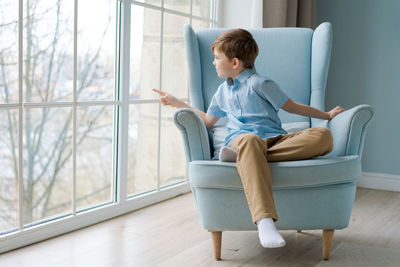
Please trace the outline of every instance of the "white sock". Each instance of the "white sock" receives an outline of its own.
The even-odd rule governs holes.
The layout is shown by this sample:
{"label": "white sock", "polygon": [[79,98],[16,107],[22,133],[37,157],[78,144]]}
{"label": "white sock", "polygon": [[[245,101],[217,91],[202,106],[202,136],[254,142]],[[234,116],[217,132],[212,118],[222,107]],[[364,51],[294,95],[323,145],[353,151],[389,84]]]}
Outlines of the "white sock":
{"label": "white sock", "polygon": [[237,152],[233,149],[229,147],[223,146],[220,151],[219,156],[219,160],[223,162],[236,162],[237,154]]}
{"label": "white sock", "polygon": [[259,237],[261,245],[266,248],[276,248],[285,246],[285,241],[278,231],[277,230],[273,221],[272,218],[265,218],[261,219],[256,222],[258,229]]}

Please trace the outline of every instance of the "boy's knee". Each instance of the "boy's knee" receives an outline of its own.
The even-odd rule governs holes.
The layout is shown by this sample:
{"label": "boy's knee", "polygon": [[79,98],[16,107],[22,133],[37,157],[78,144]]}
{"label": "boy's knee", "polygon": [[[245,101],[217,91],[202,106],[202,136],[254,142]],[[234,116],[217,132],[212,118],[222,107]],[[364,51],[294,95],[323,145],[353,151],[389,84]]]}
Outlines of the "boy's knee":
{"label": "boy's knee", "polygon": [[318,127],[320,128],[314,128],[319,131],[320,137],[320,142],[324,144],[326,144],[326,150],[325,154],[329,153],[333,148],[333,138],[332,134],[328,128],[322,127]]}
{"label": "boy's knee", "polygon": [[238,139],[238,144],[244,145],[245,144],[261,143],[259,142],[263,140],[257,135],[253,133],[245,133],[247,134],[242,134],[237,137],[239,140]]}
{"label": "boy's knee", "polygon": [[322,137],[328,139],[332,139],[332,135],[329,129],[324,127],[319,127],[315,129],[318,129],[321,134]]}
{"label": "boy's knee", "polygon": [[317,133],[320,137],[322,139],[328,139],[332,138],[332,135],[329,129],[324,127],[317,127],[313,128],[310,128],[306,130],[313,132],[311,133],[315,134]]}

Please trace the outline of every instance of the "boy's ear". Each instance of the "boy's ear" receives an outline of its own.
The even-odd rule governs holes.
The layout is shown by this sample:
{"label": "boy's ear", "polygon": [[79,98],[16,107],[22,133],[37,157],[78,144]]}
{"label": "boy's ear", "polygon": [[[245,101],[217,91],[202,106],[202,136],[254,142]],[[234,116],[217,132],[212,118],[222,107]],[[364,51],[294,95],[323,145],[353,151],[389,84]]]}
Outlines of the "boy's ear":
{"label": "boy's ear", "polygon": [[237,58],[236,57],[232,59],[233,67],[235,69],[239,68],[241,65],[241,61]]}

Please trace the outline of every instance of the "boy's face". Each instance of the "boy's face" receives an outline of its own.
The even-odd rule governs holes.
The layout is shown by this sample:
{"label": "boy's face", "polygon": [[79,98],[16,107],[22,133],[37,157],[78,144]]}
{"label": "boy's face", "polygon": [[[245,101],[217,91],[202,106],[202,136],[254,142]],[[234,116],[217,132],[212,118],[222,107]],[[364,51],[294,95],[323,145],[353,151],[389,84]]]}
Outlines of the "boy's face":
{"label": "boy's face", "polygon": [[235,68],[236,70],[234,59],[230,59],[221,51],[216,47],[213,52],[214,56],[215,60],[214,58],[213,65],[215,66],[216,70],[217,73],[220,78],[225,78],[232,77],[235,72]]}

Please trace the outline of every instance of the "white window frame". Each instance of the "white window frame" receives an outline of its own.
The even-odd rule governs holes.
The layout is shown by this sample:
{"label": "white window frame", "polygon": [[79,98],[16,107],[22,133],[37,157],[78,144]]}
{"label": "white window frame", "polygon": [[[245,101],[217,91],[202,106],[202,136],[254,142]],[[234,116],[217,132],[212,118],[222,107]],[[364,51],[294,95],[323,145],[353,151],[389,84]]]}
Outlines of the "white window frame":
{"label": "white window frame", "polygon": [[[19,97],[17,104],[0,104],[0,109],[18,109],[18,143],[18,204],[19,208],[18,215],[18,230],[0,236],[0,253],[8,251],[72,231],[118,216],[190,191],[187,179],[183,182],[169,186],[160,187],[160,140],[161,108],[159,108],[158,145],[158,176],[157,189],[149,192],[140,194],[127,198],[128,143],[129,117],[129,106],[134,104],[153,103],[160,105],[158,99],[150,100],[129,100],[130,58],[130,41],[131,5],[137,5],[161,11],[161,17],[165,13],[189,17],[192,24],[192,18],[209,22],[214,28],[217,24],[217,19],[218,0],[211,0],[210,9],[210,20],[192,15],[192,0],[188,0],[191,4],[190,13],[186,13],[164,8],[164,0],[161,0],[161,6],[157,6],[132,0],[116,0],[119,17],[116,18],[120,23],[120,32],[117,36],[116,73],[119,86],[116,86],[116,96],[114,101],[77,101],[77,62],[78,0],[74,0],[74,33],[73,100],[69,102],[29,103],[24,102],[23,95],[23,0],[19,0],[18,39],[18,73],[19,77],[18,86]],[[70,215],[42,221],[32,226],[24,226],[23,219],[23,116],[24,108],[45,108],[48,107],[71,107],[73,112],[72,128],[73,132],[73,155],[72,159],[73,171],[72,210]],[[113,169],[112,202],[77,212],[76,200],[76,111],[78,106],[114,106],[116,112],[115,133],[113,140]],[[160,89],[162,78],[162,54],[163,18],[161,24]],[[180,99],[189,103],[188,98]],[[115,160],[118,155],[118,162]]]}

